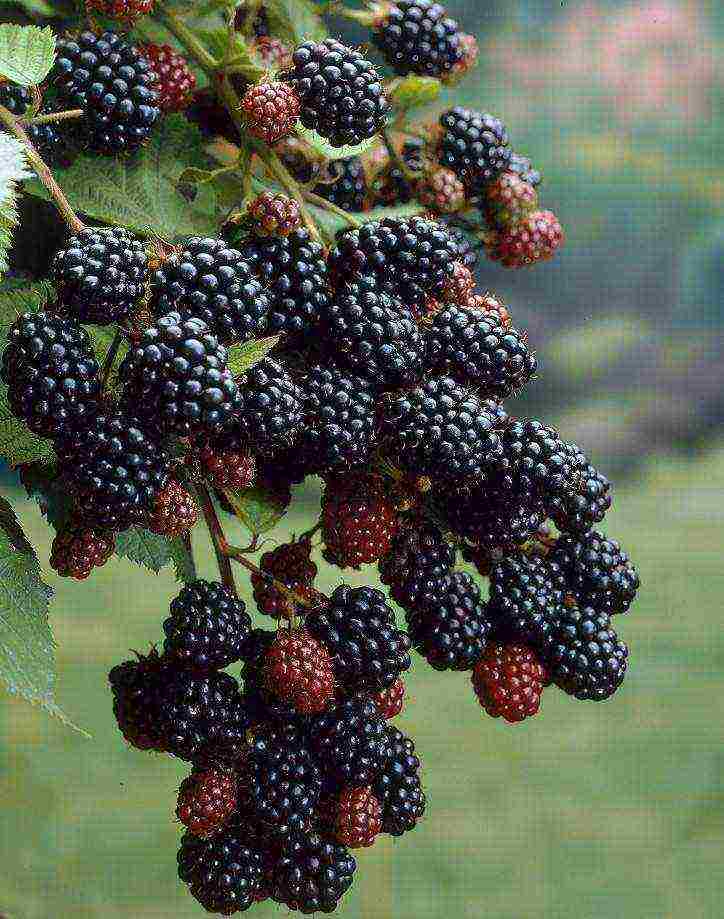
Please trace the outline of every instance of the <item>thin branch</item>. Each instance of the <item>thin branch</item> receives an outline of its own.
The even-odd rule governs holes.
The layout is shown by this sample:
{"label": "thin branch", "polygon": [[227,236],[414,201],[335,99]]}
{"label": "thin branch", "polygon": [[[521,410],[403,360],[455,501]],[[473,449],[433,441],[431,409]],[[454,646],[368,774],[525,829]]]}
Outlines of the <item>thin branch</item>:
{"label": "thin branch", "polygon": [[28,118],[21,118],[22,125],[38,125],[78,119],[84,116],[84,110],[80,109],[73,109],[59,112],[41,114]]}
{"label": "thin branch", "polygon": [[179,18],[177,14],[168,9],[162,2],[156,2],[155,9],[168,29],[177,38],[205,72],[213,79],[220,64],[196,37],[191,29]]}
{"label": "thin branch", "polygon": [[363,222],[338,206],[317,194],[309,190],[301,188],[301,192],[305,200],[326,211],[342,218],[353,227],[358,228],[362,226]]}
{"label": "thin branch", "polygon": [[232,592],[234,596],[238,596],[230,559],[227,553],[228,544],[225,538],[222,527],[207,488],[199,483],[197,490],[204,518],[212,540],[222,581],[225,586]]}
{"label": "thin branch", "polygon": [[380,132],[389,156],[395,168],[399,170],[405,182],[408,183],[413,182],[416,178],[414,174],[407,166],[398,153],[387,129],[384,129]]}

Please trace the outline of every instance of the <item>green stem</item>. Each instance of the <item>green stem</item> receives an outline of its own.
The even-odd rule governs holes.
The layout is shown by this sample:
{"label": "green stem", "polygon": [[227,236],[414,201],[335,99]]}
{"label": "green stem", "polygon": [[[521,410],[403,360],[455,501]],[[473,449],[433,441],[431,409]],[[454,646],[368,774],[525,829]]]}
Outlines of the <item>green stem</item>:
{"label": "green stem", "polygon": [[42,114],[29,118],[25,118],[21,119],[24,125],[38,125],[78,119],[82,117],[86,113],[81,109],[74,109],[65,111]]}
{"label": "green stem", "polygon": [[326,211],[342,218],[353,227],[358,228],[362,226],[363,222],[356,218],[346,211],[317,194],[306,189],[300,189],[305,200]]}
{"label": "green stem", "polygon": [[207,488],[199,483],[197,490],[206,524],[214,547],[222,583],[232,592],[234,596],[238,596],[233,572],[230,559],[226,552],[228,545],[220,522]]}
{"label": "green stem", "polygon": [[172,34],[177,38],[205,72],[213,79],[220,64],[196,37],[193,32],[181,19],[178,15],[167,8],[163,2],[157,2],[155,8],[163,22]]}

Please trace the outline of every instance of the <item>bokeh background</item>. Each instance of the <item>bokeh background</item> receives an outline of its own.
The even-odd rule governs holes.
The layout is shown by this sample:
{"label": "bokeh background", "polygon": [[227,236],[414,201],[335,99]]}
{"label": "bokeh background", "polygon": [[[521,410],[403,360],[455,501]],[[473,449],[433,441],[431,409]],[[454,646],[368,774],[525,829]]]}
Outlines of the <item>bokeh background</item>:
{"label": "bokeh background", "polygon": [[[508,123],[514,146],[532,157],[545,174],[544,198],[565,224],[569,243],[556,261],[526,272],[481,266],[480,281],[503,296],[538,348],[543,373],[519,412],[537,412],[586,445],[595,462],[617,479],[615,506],[605,524],[640,565],[642,598],[619,625],[632,650],[632,668],[622,691],[606,705],[576,703],[550,689],[537,719],[511,727],[480,714],[465,675],[438,675],[418,664],[409,679],[409,703],[400,725],[416,739],[425,767],[429,814],[414,834],[360,853],[358,880],[339,912],[348,919],[487,917],[491,919],[708,919],[722,915],[724,899],[724,643],[721,623],[724,592],[724,351],[724,120],[722,116],[724,6],[714,0],[560,2],[556,0],[448,0],[448,8],[482,42],[481,68],[447,99],[495,112]],[[11,919],[184,919],[204,915],[175,878],[175,852],[180,834],[173,817],[175,791],[185,768],[174,760],[127,750],[114,726],[105,674],[131,648],[144,649],[159,633],[159,622],[176,587],[166,572],[156,577],[116,559],[81,587],[45,573],[58,594],[51,615],[59,647],[58,701],[93,737],[88,741],[19,701],[0,696],[0,914]],[[49,531],[10,475],[1,484],[11,495],[44,561],[49,553]],[[313,482],[300,493],[295,513],[268,539],[275,544],[313,518],[320,495]],[[214,574],[201,534],[196,540],[202,574]],[[282,908],[263,904],[254,914],[267,918]],[[339,573],[329,572],[323,587],[339,584]],[[375,583],[374,571],[351,581]]]}

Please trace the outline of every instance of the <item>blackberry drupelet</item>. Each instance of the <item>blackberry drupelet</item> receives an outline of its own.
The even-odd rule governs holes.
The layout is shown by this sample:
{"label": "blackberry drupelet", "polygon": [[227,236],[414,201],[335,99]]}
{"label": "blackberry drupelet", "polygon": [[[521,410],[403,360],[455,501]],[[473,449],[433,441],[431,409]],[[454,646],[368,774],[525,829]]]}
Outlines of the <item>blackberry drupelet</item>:
{"label": "blackberry drupelet", "polygon": [[293,54],[291,68],[279,76],[294,88],[301,102],[300,118],[303,125],[326,138],[333,147],[354,146],[372,137],[385,126],[390,109],[380,77],[373,65],[359,52],[331,38],[327,38],[321,42],[307,41],[298,46]]}
{"label": "blackberry drupelet", "polygon": [[508,465],[506,473],[506,482],[516,495],[540,497],[547,506],[556,499],[563,500],[576,493],[581,484],[580,472],[566,445],[555,429],[539,421],[530,419],[522,419],[509,422],[502,432],[503,447]]}
{"label": "blackberry drupelet", "polygon": [[318,761],[333,780],[345,786],[358,787],[367,786],[378,780],[390,752],[384,719],[380,717],[375,704],[371,699],[362,696],[345,700],[331,711],[313,718],[308,728],[311,745]]}
{"label": "blackberry drupelet", "polygon": [[[69,157],[68,143],[61,124],[56,123],[34,124],[24,124],[25,130],[32,144],[38,151],[43,159],[52,164],[67,165]],[[7,109],[14,115],[20,116],[25,114],[32,101],[31,91],[26,87],[4,82],[0,79],[0,104]],[[52,112],[53,108],[42,107],[38,113],[42,115]],[[4,126],[0,131],[5,131]]]}
{"label": "blackberry drupelet", "polygon": [[108,677],[113,697],[113,709],[119,729],[128,743],[139,750],[164,750],[164,736],[160,716],[161,694],[170,670],[168,663],[153,648],[147,656],[137,655],[137,659],[126,661],[112,668]]}
{"label": "blackberry drupelet", "polygon": [[342,790],[334,803],[334,833],[336,841],[351,848],[361,848],[373,845],[382,828],[382,811],[380,803],[369,787],[352,788],[348,787]]}
{"label": "blackberry drupelet", "polygon": [[165,635],[164,652],[167,657],[201,670],[225,668],[243,657],[246,642],[251,632],[251,620],[242,601],[238,599],[222,584],[199,579],[185,586],[170,605],[170,616],[162,623]]}
{"label": "blackberry drupelet", "polygon": [[122,321],[134,311],[144,293],[147,279],[148,261],[145,245],[122,227],[86,228],[71,236],[66,245],[53,259],[51,274],[64,309],[80,322],[104,325]]}
{"label": "blackberry drupelet", "polygon": [[320,183],[314,187],[315,193],[348,212],[362,212],[368,209],[369,205],[368,199],[369,191],[364,167],[359,157],[354,156],[344,159],[330,161],[328,168],[329,176],[333,181]]}
{"label": "blackberry drupelet", "polygon": [[245,647],[244,664],[241,675],[244,688],[244,699],[253,724],[273,723],[285,725],[300,724],[300,719],[293,698],[283,698],[271,692],[267,685],[266,668],[268,657],[274,646],[278,632],[261,629],[253,629]]}
{"label": "blackberry drupelet", "polygon": [[530,159],[512,150],[508,167],[508,170],[518,175],[521,179],[535,188],[540,185],[542,180],[541,173],[533,167]]}
{"label": "blackberry drupelet", "polygon": [[335,692],[335,680],[331,658],[328,651],[303,628],[286,631],[278,631],[266,653],[263,665],[263,678],[267,692],[284,703],[290,704],[297,713],[304,715],[310,715],[321,712],[332,706]]}
{"label": "blackberry drupelet", "polygon": [[502,465],[503,453],[495,417],[476,396],[448,377],[434,377],[414,388],[396,395],[388,394],[381,406],[381,438],[389,454],[401,468],[415,475],[428,475],[452,482],[492,473]]}
{"label": "blackberry drupelet", "polygon": [[635,598],[640,584],[638,573],[627,555],[616,541],[595,530],[579,536],[563,534],[559,537],[551,557],[560,565],[566,578],[567,586],[583,604],[610,615],[627,612]]}
{"label": "blackberry drupelet", "polygon": [[109,530],[121,530],[135,524],[143,524],[152,510],[156,496],[167,484],[169,473],[169,457],[158,441],[144,432],[138,419],[123,412],[103,412],[90,419],[66,438],[58,441],[56,447],[64,480],[77,502],[79,514],[83,520]]}
{"label": "blackberry drupelet", "polygon": [[414,605],[406,614],[409,635],[414,647],[435,670],[455,670],[460,671],[472,669],[483,653],[490,626],[486,605],[481,598],[480,590],[467,573],[455,572],[443,579],[438,598],[432,601]]}
{"label": "blackberry drupelet", "polygon": [[254,231],[258,236],[286,237],[301,227],[302,221],[300,206],[296,200],[283,194],[268,191],[262,193],[249,203],[247,215],[253,225]]}
{"label": "blackberry drupelet", "polygon": [[441,297],[443,303],[470,307],[470,302],[475,295],[476,280],[472,272],[462,262],[458,261],[454,263],[452,276],[445,282]]}
{"label": "blackberry drupelet", "polygon": [[156,320],[156,324],[145,330],[137,346],[131,349],[119,369],[119,377],[125,384],[124,396],[125,404],[136,409],[148,428],[163,434],[175,434],[182,437],[194,434],[216,434],[231,427],[242,404],[238,386],[226,365],[228,352],[204,321],[193,317],[183,319],[178,312],[171,312]]}
{"label": "blackberry drupelet", "polygon": [[443,167],[435,166],[427,173],[420,182],[417,191],[418,199],[423,206],[438,214],[452,214],[465,208],[466,201],[465,186],[452,170]]}
{"label": "blackberry drupelet", "polygon": [[478,205],[481,213],[489,226],[495,229],[502,230],[519,222],[538,208],[538,196],[534,187],[509,169],[487,185],[484,195]]}
{"label": "blackberry drupelet", "polygon": [[183,780],[179,789],[176,813],[178,818],[194,836],[205,838],[212,836],[217,833],[227,824],[237,808],[239,795],[237,777],[232,770],[210,769],[195,770]]}
{"label": "blackberry drupelet", "polygon": [[395,0],[390,4],[382,4],[371,37],[387,62],[397,74],[404,76],[411,73],[429,77],[444,77],[461,61],[463,54],[457,22],[449,17],[445,8],[435,0]]}
{"label": "blackberry drupelet", "polygon": [[502,122],[494,116],[458,106],[442,114],[440,120],[442,131],[437,154],[440,165],[452,170],[463,182],[471,193],[479,193],[486,183],[494,179],[508,167],[511,155],[506,129]]}
{"label": "blackberry drupelet", "polygon": [[170,45],[149,43],[139,46],[139,50],[149,61],[152,69],[158,78],[155,87],[158,94],[158,106],[164,112],[180,112],[186,109],[191,103],[196,82],[196,78],[185,58]]}
{"label": "blackberry drupelet", "polygon": [[203,473],[217,490],[238,490],[251,488],[257,480],[257,461],[246,443],[230,435],[225,434],[206,443],[200,450],[199,457]]}
{"label": "blackberry drupelet", "polygon": [[611,626],[611,620],[607,613],[598,612],[592,608],[566,604],[557,623],[546,659],[549,664],[553,681],[567,693],[580,700],[603,701],[613,695],[622,683],[627,669],[628,648],[618,637]]}
{"label": "blackberry drupelet", "polygon": [[57,532],[53,540],[50,558],[50,566],[62,577],[70,577],[77,580],[86,580],[95,567],[102,567],[108,561],[115,551],[115,534],[95,527],[89,527],[72,523]]}
{"label": "blackberry drupelet", "polygon": [[390,587],[390,596],[405,609],[410,609],[425,596],[430,584],[436,584],[452,572],[455,562],[455,549],[444,537],[441,531],[433,525],[427,523],[423,526],[414,526],[401,532],[393,542],[388,553],[379,563],[380,576],[382,583]]}
{"label": "blackberry drupelet", "polygon": [[271,145],[287,137],[293,132],[301,110],[301,102],[295,88],[284,82],[266,81],[259,84],[250,86],[242,99],[240,108],[246,129],[251,135]]}
{"label": "blackberry drupelet", "polygon": [[368,587],[353,588],[342,584],[333,592],[328,605],[316,607],[308,611],[306,618],[306,628],[332,653],[337,677],[345,689],[354,692],[361,690],[379,691],[392,684],[411,664],[409,653],[410,643],[406,634],[397,629],[393,610],[386,602],[384,592]]}
{"label": "blackberry drupelet", "polygon": [[269,300],[261,285],[238,250],[230,247],[224,239],[197,237],[186,239],[183,249],[175,251],[152,276],[152,303],[155,315],[161,316],[175,309],[184,317],[192,316],[207,322],[223,343],[242,342],[260,335],[265,330],[269,309]]}
{"label": "blackberry drupelet", "polygon": [[425,344],[417,325],[402,305],[376,289],[374,279],[362,278],[357,282],[345,284],[337,293],[322,316],[323,328],[327,347],[334,360],[354,373],[367,379],[372,385],[387,388],[412,384],[420,380],[424,372]]}
{"label": "blackberry drupelet", "polygon": [[263,456],[272,456],[293,446],[302,431],[304,415],[304,392],[294,381],[284,366],[270,358],[264,358],[239,377],[240,402],[237,412],[237,421],[235,432],[248,442],[255,452]]}
{"label": "blackberry drupelet", "polygon": [[413,830],[424,814],[426,802],[420,779],[420,760],[415,754],[414,742],[391,724],[386,727],[390,752],[381,777],[373,786],[373,792],[382,805],[382,831],[394,836],[400,836],[408,831]]}
{"label": "blackberry drupelet", "polygon": [[608,479],[590,463],[585,455],[575,443],[566,442],[566,452],[578,473],[579,483],[575,491],[551,501],[550,514],[559,529],[565,532],[584,533],[603,520],[612,502],[611,485]]}
{"label": "blackberry drupelet", "polygon": [[98,35],[88,31],[82,32],[77,38],[67,37],[59,39],[56,45],[56,60],[50,76],[67,108],[81,108],[85,111],[84,126],[88,146],[95,152],[108,155],[135,152],[149,137],[153,126],[159,116],[158,95],[154,89],[157,78],[148,59],[122,36],[110,30]]}
{"label": "blackberry drupelet", "polygon": [[0,377],[8,386],[8,401],[13,414],[24,421],[32,432],[44,437],[56,437],[69,434],[75,425],[88,423],[97,410],[100,393],[99,367],[93,353],[91,340],[86,330],[70,319],[43,311],[35,313],[28,312],[19,316],[10,328],[0,370]]}
{"label": "blackberry drupelet", "polygon": [[[260,568],[301,596],[308,599],[311,597],[313,583],[317,575],[317,566],[311,559],[311,541],[307,539],[283,544],[274,549],[263,554],[259,563]],[[253,573],[251,576],[254,598],[260,611],[275,618],[291,618],[295,603],[260,575]]]}
{"label": "blackberry drupelet", "polygon": [[478,251],[465,233],[456,227],[446,226],[448,233],[456,247],[456,261],[460,262],[472,271],[477,265],[479,261],[479,256]]}
{"label": "blackberry drupelet", "polygon": [[537,359],[526,343],[526,337],[513,328],[502,325],[494,315],[468,307],[450,304],[433,317],[426,335],[427,366],[437,372],[452,376],[460,382],[474,385],[477,391],[487,397],[506,398],[523,389],[537,371]]}
{"label": "blackberry drupelet", "polygon": [[530,213],[516,223],[508,226],[494,234],[487,244],[486,249],[489,258],[500,262],[502,266],[510,268],[520,268],[551,259],[565,241],[565,235],[558,219],[554,213],[548,210],[538,210]]}
{"label": "blackberry drupelet", "polygon": [[382,478],[371,474],[354,475],[331,478],[325,489],[322,501],[322,531],[325,560],[341,568],[350,567],[359,569],[361,565],[375,562],[388,551],[391,542],[399,527],[398,515],[386,491]]}
{"label": "blackberry drupelet", "polygon": [[170,539],[185,535],[195,526],[199,518],[199,509],[195,499],[190,492],[175,479],[171,479],[156,497],[152,511],[147,520],[147,528],[152,532]]}
{"label": "blackberry drupelet", "polygon": [[475,666],[472,676],[472,685],[481,705],[492,718],[503,717],[508,723],[517,723],[538,713],[543,688],[548,682],[546,669],[531,649],[523,645],[510,644],[506,645],[493,643],[488,645],[481,660]]}
{"label": "blackberry drupelet", "polygon": [[351,886],[357,862],[345,846],[327,839],[315,832],[295,834],[285,840],[280,857],[274,866],[271,881],[272,898],[304,914],[329,913],[335,910],[342,897]]}

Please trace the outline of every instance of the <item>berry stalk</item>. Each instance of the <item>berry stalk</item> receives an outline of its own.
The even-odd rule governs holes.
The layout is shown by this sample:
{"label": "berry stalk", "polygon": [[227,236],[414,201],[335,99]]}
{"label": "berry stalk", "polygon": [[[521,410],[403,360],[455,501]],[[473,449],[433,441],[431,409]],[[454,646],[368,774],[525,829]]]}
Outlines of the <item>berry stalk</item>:
{"label": "berry stalk", "polygon": [[198,484],[197,492],[206,524],[210,534],[214,548],[221,578],[224,585],[237,597],[238,595],[230,559],[227,554],[228,544],[209,493],[205,486]]}
{"label": "berry stalk", "polygon": [[22,123],[26,125],[36,125],[49,124],[81,118],[85,114],[83,109],[72,109],[59,112],[53,112],[34,116],[22,119]]}

